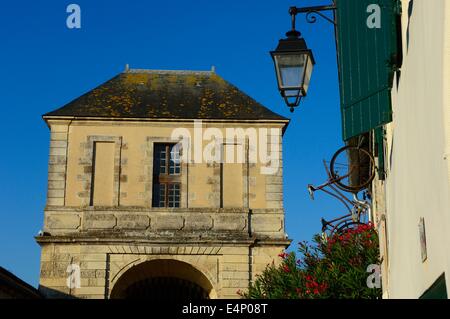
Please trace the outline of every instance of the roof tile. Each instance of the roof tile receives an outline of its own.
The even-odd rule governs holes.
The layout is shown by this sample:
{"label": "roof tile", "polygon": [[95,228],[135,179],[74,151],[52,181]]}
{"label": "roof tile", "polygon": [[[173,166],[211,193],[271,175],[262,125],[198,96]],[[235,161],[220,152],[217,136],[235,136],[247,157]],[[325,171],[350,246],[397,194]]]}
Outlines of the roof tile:
{"label": "roof tile", "polygon": [[88,117],[137,118],[205,119],[222,119],[245,120],[259,119],[266,120],[287,120],[287,119],[271,111],[213,72],[203,71],[181,71],[141,70],[129,70],[116,76],[103,84],[56,110],[45,114],[44,117],[56,117],[65,116]]}

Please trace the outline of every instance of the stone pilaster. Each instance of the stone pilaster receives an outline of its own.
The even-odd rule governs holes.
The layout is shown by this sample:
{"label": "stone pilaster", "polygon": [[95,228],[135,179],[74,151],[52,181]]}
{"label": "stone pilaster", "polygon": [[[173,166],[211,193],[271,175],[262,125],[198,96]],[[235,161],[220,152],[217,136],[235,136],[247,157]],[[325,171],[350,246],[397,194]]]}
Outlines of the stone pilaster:
{"label": "stone pilaster", "polygon": [[70,121],[49,121],[51,131],[50,136],[49,164],[48,169],[48,180],[47,203],[48,206],[64,206],[65,202],[66,177],[67,161],[68,138],[69,134],[69,127]]}
{"label": "stone pilaster", "polygon": [[[281,131],[282,130],[278,129],[276,135],[273,135],[272,130],[269,130],[269,135],[267,139],[268,151],[272,154],[276,149],[276,143],[278,143],[278,167],[277,171],[272,174],[266,175],[266,192],[265,194],[266,198],[267,208],[283,208],[283,170],[282,147],[282,140]],[[269,163],[268,166],[269,166],[275,163]],[[276,136],[274,138],[272,136]]]}

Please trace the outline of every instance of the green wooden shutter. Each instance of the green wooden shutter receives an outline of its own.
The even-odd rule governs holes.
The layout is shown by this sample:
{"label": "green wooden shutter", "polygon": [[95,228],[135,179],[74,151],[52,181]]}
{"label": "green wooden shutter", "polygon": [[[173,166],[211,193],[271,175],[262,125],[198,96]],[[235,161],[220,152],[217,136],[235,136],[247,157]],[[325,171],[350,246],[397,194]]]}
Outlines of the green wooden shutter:
{"label": "green wooden shutter", "polygon": [[[381,125],[388,123],[392,120],[391,101],[391,96],[390,92],[396,61],[398,61],[397,28],[399,9],[399,0],[335,0],[336,6],[336,35],[340,86],[343,138],[346,142],[351,138],[367,132]],[[381,28],[368,28],[367,23],[368,17],[372,14],[367,12],[369,5],[375,5],[380,7]]]}
{"label": "green wooden shutter", "polygon": [[448,299],[446,284],[445,274],[442,274],[433,284],[420,298],[421,299]]}

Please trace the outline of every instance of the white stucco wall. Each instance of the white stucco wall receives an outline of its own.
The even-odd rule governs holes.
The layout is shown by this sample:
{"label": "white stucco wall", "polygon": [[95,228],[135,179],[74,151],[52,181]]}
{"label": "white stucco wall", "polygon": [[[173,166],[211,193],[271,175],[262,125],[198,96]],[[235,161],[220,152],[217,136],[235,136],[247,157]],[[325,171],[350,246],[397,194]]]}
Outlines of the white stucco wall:
{"label": "white stucco wall", "polygon": [[[386,158],[387,178],[383,184],[376,183],[375,198],[386,203],[386,211],[380,212],[386,214],[388,256],[383,277],[385,298],[418,298],[429,288],[442,273],[446,272],[447,291],[450,287],[450,185],[450,106],[450,0],[403,0],[403,40],[404,60],[399,81],[395,80],[392,93],[393,105],[393,122],[386,126]],[[428,258],[422,263],[418,224],[422,216],[425,220]],[[386,239],[381,232],[382,248]],[[406,38],[409,33],[409,44]],[[385,206],[378,202],[379,207]],[[385,196],[379,196],[385,192]]]}

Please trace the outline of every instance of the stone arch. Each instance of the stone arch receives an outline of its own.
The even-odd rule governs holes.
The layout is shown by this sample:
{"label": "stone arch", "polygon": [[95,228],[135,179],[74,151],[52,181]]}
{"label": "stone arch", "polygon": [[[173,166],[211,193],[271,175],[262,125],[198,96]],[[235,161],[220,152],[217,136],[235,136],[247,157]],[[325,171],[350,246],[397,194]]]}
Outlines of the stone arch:
{"label": "stone arch", "polygon": [[[121,298],[132,298],[138,289],[145,294],[147,290],[168,288],[166,289],[175,289],[179,286],[180,292],[184,291],[196,294],[186,297],[197,298],[201,298],[200,294],[205,298],[213,299],[217,298],[217,294],[212,283],[204,273],[189,263],[174,259],[155,259],[142,262],[138,264],[130,265],[121,271],[111,291],[110,298],[114,299]],[[174,292],[173,296],[176,296],[176,292]]]}

